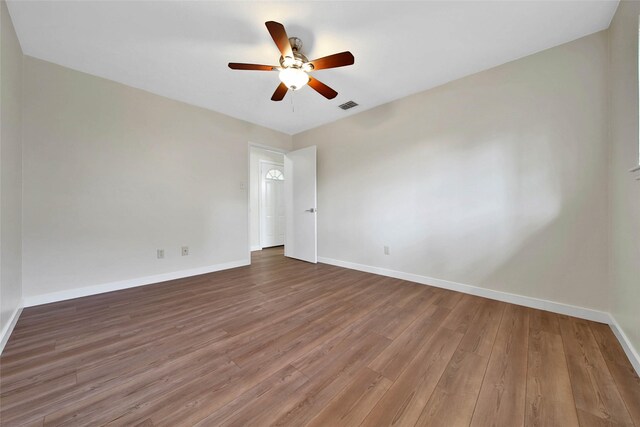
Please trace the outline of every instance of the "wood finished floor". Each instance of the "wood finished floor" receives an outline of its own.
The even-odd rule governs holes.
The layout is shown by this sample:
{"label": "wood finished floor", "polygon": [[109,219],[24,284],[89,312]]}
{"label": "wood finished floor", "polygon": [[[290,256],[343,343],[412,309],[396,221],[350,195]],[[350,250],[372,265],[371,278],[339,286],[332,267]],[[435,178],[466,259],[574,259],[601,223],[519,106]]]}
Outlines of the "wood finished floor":
{"label": "wood finished floor", "polygon": [[201,276],[25,309],[0,359],[0,418],[3,426],[39,425],[216,426],[230,425],[351,426],[492,426],[640,426],[640,382],[608,326],[408,282],[321,264],[315,265],[283,258],[281,248],[254,253],[251,266]]}

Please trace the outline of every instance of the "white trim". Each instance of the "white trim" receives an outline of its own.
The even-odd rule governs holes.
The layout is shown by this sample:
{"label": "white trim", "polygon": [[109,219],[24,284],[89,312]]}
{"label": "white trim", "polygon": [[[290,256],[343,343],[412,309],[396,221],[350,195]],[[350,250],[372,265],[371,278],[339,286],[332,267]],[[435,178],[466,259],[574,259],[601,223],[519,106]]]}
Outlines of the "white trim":
{"label": "white trim", "polygon": [[246,193],[246,203],[247,215],[246,219],[247,233],[247,258],[251,264],[251,240],[252,242],[251,225],[252,220],[251,211],[251,187],[252,183],[251,164],[251,155],[252,143],[248,141],[247,150],[247,156],[246,160],[247,170],[247,184],[248,182]]}
{"label": "white trim", "polygon": [[[318,262],[414,282],[515,304],[572,316],[602,323],[609,324],[611,328],[636,372],[640,376],[640,355],[624,332],[621,326],[611,314],[599,311],[536,298],[523,296],[500,291],[492,290],[424,276],[323,257],[318,257]],[[124,289],[204,274],[249,265],[249,260],[239,260],[210,266],[116,282],[24,298],[23,304],[16,308],[9,323],[3,329],[0,335],[0,354],[1,354],[15,326],[24,307],[28,307]]]}
{"label": "white trim", "polygon": [[267,145],[256,143],[249,141],[248,144],[251,147],[263,150],[280,154],[285,154],[291,151],[292,150],[274,147]]}
{"label": "white trim", "polygon": [[277,166],[284,167],[284,164],[273,160],[260,159],[258,160],[259,164],[269,164]]}
{"label": "white trim", "polygon": [[475,286],[414,274],[338,260],[322,257],[318,257],[319,262],[400,279],[451,290],[533,308],[544,310],[598,322],[609,324],[611,317],[608,313],[596,310],[530,297]]}
{"label": "white trim", "polygon": [[637,374],[640,376],[640,355],[624,332],[622,328],[616,320],[611,314],[609,324],[614,334],[617,338],[621,345],[630,362],[634,368]]}
{"label": "white trim", "polygon": [[2,353],[16,324],[23,309],[22,301],[19,306],[15,309],[13,313],[10,321],[3,329],[0,335],[0,354]]}
{"label": "white trim", "polygon": [[610,325],[611,328],[636,372],[640,376],[640,355],[613,316],[609,313],[592,309],[546,300],[468,285],[441,279],[432,278],[425,276],[377,267],[323,257],[318,257],[318,262],[351,269],[385,276],[469,294],[514,304],[584,319]]}
{"label": "white trim", "polygon": [[24,306],[28,307],[93,295],[135,287],[153,284],[193,276],[244,266],[250,265],[250,260],[245,259],[225,263],[161,274],[120,281],[91,286],[27,297],[24,298]]}
{"label": "white trim", "polygon": [[260,245],[254,245],[256,246],[251,246],[250,250],[251,252],[255,251],[259,251],[263,249],[262,248]]}

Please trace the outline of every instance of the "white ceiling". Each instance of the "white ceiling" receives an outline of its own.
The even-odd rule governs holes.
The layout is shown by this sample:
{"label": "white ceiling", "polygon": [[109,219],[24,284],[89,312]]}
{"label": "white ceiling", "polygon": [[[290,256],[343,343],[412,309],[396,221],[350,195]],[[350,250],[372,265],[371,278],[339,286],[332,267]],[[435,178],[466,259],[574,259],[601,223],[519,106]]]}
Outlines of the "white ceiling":
{"label": "white ceiling", "polygon": [[[294,134],[444,83],[607,28],[619,1],[552,1],[390,2],[368,1],[344,2],[305,2],[105,1],[9,1],[9,11],[25,54],[288,133]],[[279,104],[269,100],[279,81],[276,72],[231,71],[227,62],[277,64],[279,54],[264,25],[270,19],[284,24],[289,35],[303,39],[303,52],[311,59],[350,49],[356,58],[354,66],[315,72],[313,76],[340,92],[334,100],[327,100],[308,87],[294,93],[292,106],[291,91]],[[347,112],[336,107],[349,99],[361,105]]]}

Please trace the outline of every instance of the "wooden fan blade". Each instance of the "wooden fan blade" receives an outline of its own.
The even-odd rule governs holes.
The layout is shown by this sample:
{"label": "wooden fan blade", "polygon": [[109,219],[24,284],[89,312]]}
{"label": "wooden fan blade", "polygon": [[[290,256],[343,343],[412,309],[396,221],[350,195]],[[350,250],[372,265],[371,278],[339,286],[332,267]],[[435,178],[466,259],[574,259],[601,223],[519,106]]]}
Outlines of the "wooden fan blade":
{"label": "wooden fan blade", "polygon": [[284,57],[288,56],[293,58],[293,54],[290,42],[284,27],[283,25],[277,22],[273,21],[269,21],[265,23],[265,24],[270,34],[282,55]]}
{"label": "wooden fan blade", "polygon": [[229,68],[236,70],[244,70],[267,71],[273,71],[278,68],[273,66],[267,65],[256,64],[236,63],[228,63]]}
{"label": "wooden fan blade", "polygon": [[310,77],[308,82],[309,86],[322,95],[328,99],[334,99],[338,94],[337,92],[328,86],[314,78]]}
{"label": "wooden fan blade", "polygon": [[348,51],[335,54],[324,57],[311,61],[311,63],[314,67],[313,70],[317,70],[340,67],[344,66],[353,65],[355,61],[354,56]]}
{"label": "wooden fan blade", "polygon": [[280,83],[279,85],[273,94],[271,98],[272,101],[281,101],[284,97],[288,90],[287,86],[283,83]]}

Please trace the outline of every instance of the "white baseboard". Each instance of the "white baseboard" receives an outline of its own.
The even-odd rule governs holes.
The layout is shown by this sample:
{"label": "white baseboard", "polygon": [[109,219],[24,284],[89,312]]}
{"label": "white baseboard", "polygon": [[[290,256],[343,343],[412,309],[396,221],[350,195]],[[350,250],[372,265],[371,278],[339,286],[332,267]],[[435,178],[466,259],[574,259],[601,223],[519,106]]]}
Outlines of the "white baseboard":
{"label": "white baseboard", "polygon": [[463,284],[446,280],[433,278],[425,276],[388,269],[321,257],[317,257],[319,262],[400,279],[478,296],[524,306],[576,317],[597,322],[609,324],[611,317],[608,313],[596,310],[530,297]]}
{"label": "white baseboard", "polygon": [[202,267],[137,278],[74,289],[26,297],[24,299],[24,306],[29,307],[103,293],[152,284],[193,276],[244,266],[249,265],[251,260],[246,259]]}
{"label": "white baseboard", "polygon": [[258,245],[254,246],[251,246],[250,250],[251,252],[255,251],[259,251],[262,250],[262,247]]}
{"label": "white baseboard", "polygon": [[10,321],[2,330],[0,337],[0,354],[2,353],[16,324],[23,309],[23,305],[21,302],[20,305],[15,309],[13,313]]}
{"label": "white baseboard", "polygon": [[640,376],[640,355],[624,332],[620,325],[613,316],[610,316],[610,320],[609,324],[615,336],[616,336],[637,374]]}
{"label": "white baseboard", "polygon": [[[611,314],[596,310],[525,296],[473,286],[435,278],[383,268],[343,261],[318,256],[318,262],[356,270],[414,282],[510,303],[576,317],[597,322],[609,324],[624,350],[636,372],[640,375],[640,356],[616,320]],[[28,297],[24,298],[23,304],[14,311],[11,322],[3,329],[0,335],[0,355],[4,348],[23,308],[92,295],[188,277],[249,265],[251,260],[239,260],[221,264],[115,282],[58,292]]]}
{"label": "white baseboard", "polygon": [[435,278],[383,268],[365,265],[351,262],[322,257],[318,257],[318,262],[399,279],[455,291],[528,307],[552,312],[610,325],[636,372],[640,375],[640,356],[616,320],[610,313],[551,301],[483,288]]}

